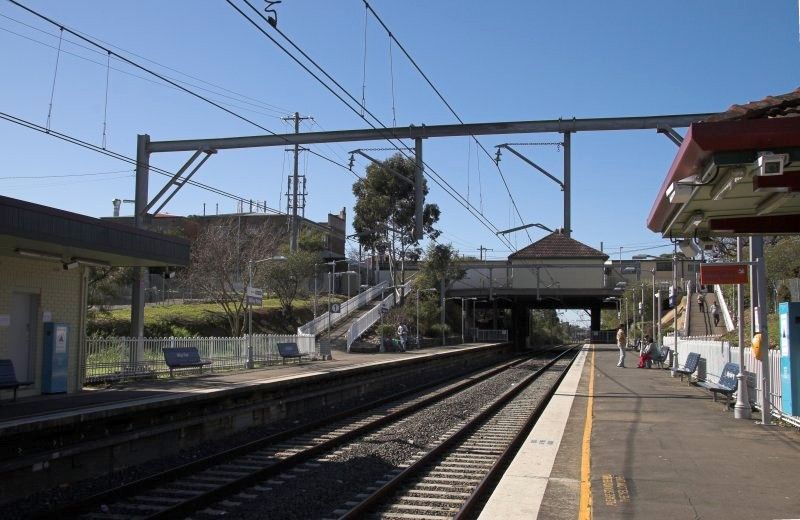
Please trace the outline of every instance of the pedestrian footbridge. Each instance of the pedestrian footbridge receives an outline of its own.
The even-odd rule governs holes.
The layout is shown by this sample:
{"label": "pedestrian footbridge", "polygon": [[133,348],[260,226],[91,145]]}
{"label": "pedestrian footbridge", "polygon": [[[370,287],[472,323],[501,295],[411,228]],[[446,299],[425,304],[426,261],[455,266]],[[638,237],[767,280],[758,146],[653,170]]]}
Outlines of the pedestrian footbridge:
{"label": "pedestrian footbridge", "polygon": [[620,278],[614,275],[607,263],[608,255],[576,240],[558,230],[512,254],[504,261],[474,262],[460,265],[465,271],[464,276],[446,288],[447,298],[476,298],[477,308],[485,307],[512,309],[513,330],[527,331],[528,310],[538,308],[583,309],[591,313],[591,331],[600,331],[600,312],[602,308],[615,308],[616,303],[613,297],[619,294],[615,287]]}

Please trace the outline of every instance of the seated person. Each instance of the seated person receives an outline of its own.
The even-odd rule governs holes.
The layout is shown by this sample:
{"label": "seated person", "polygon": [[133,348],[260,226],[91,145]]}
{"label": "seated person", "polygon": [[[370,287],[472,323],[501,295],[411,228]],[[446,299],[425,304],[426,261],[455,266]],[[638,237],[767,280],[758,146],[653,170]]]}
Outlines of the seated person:
{"label": "seated person", "polygon": [[641,349],[639,359],[638,368],[651,368],[652,355],[654,354],[655,346],[652,339],[649,335],[646,335]]}

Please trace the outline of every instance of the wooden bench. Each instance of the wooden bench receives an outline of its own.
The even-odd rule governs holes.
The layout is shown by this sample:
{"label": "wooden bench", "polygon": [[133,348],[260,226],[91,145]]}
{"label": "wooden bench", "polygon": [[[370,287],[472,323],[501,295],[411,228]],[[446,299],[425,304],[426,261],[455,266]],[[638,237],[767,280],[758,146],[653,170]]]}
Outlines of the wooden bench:
{"label": "wooden bench", "polygon": [[210,360],[205,360],[201,359],[197,347],[174,347],[162,349],[165,361],[170,371],[170,377],[173,378],[173,370],[177,368],[188,368],[199,367],[202,374],[202,366],[213,364]]}
{"label": "wooden bench", "polygon": [[687,357],[683,367],[676,369],[675,372],[680,375],[682,381],[685,374],[691,383],[691,376],[697,369],[700,359],[700,355],[697,353],[691,352]]}
{"label": "wooden bench", "polygon": [[277,346],[279,353],[282,357],[283,365],[287,358],[296,358],[298,361],[298,363],[302,363],[302,359],[304,356],[308,356],[308,354],[300,353],[298,347],[296,343],[290,342],[292,343],[277,343]]}
{"label": "wooden bench", "polygon": [[13,389],[14,394],[13,399],[15,402],[17,395],[17,389],[21,386],[29,386],[34,384],[34,382],[20,381],[16,378],[13,362],[8,359],[0,359],[0,389]]}
{"label": "wooden bench", "polygon": [[707,389],[712,392],[714,401],[716,402],[716,395],[719,393],[726,395],[726,409],[728,408],[731,396],[737,389],[738,382],[737,377],[740,371],[739,364],[728,362],[725,365],[718,383],[714,383],[705,381],[697,381],[697,385]]}

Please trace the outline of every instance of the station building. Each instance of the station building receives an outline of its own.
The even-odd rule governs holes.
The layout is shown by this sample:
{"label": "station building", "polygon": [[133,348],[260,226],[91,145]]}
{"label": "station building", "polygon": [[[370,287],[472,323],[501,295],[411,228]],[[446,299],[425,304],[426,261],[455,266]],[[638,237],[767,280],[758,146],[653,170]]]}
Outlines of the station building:
{"label": "station building", "polygon": [[[185,266],[189,263],[190,249],[186,240],[15,199],[0,196],[0,359],[11,359],[18,380],[33,383],[19,389],[19,396],[46,393],[78,392],[82,386],[87,307],[88,271],[90,267],[134,266],[159,267]],[[11,397],[11,390],[0,390],[0,398]]]}

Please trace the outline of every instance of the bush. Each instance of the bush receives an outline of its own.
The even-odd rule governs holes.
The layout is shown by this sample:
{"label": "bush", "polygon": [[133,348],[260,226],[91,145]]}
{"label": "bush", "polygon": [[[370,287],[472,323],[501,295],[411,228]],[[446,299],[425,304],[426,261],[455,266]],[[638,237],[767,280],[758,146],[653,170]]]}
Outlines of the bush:
{"label": "bush", "polygon": [[[442,334],[442,324],[440,323],[433,324],[425,331],[425,335],[431,337],[440,337]],[[444,333],[447,337],[451,332],[451,328],[448,324],[444,324]]]}
{"label": "bush", "polygon": [[396,332],[396,327],[390,324],[384,324],[376,326],[376,334],[380,336],[381,335],[385,336],[390,338],[394,336]]}

